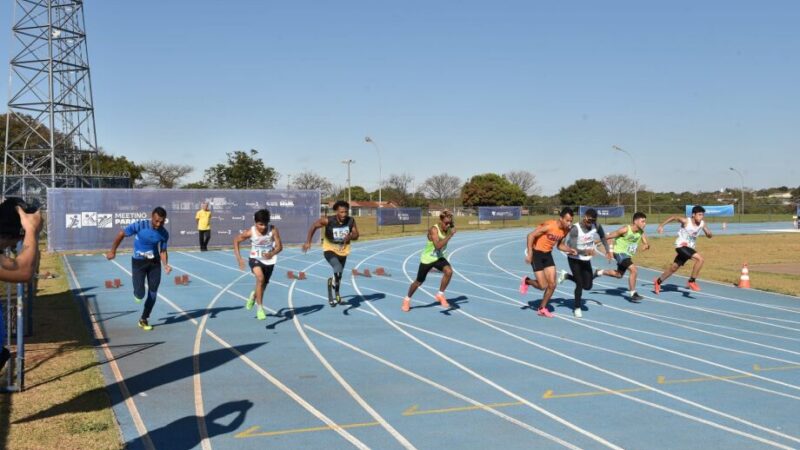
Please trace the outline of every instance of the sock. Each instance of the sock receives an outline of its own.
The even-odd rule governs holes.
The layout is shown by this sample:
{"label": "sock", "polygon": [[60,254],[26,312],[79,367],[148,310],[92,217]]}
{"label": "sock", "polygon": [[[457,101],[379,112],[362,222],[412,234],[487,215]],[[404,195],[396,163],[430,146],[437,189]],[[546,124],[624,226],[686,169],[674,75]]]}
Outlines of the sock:
{"label": "sock", "polygon": [[688,280],[688,282],[694,282],[697,280],[693,277],[690,277]]}
{"label": "sock", "polygon": [[604,274],[603,269],[597,269],[595,272],[595,277],[599,277],[603,275]]}
{"label": "sock", "polygon": [[442,295],[442,296],[444,295],[443,291],[438,291],[437,295]]}
{"label": "sock", "polygon": [[633,296],[638,292],[635,290],[630,290],[629,292],[629,296]]}
{"label": "sock", "polygon": [[656,279],[656,283],[660,285],[661,283],[662,285],[662,281],[660,277]]}

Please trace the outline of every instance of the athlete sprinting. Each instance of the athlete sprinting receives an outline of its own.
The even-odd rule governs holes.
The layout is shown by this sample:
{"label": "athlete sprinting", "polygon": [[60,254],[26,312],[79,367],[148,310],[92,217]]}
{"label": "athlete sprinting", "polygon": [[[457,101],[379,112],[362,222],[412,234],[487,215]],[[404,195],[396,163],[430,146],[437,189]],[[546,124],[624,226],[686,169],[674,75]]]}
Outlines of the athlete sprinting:
{"label": "athlete sprinting", "polygon": [[451,266],[447,259],[446,248],[451,238],[455,235],[456,231],[453,221],[453,215],[449,210],[445,210],[439,215],[440,223],[434,225],[428,230],[427,243],[421,254],[416,280],[412,282],[408,289],[407,296],[403,299],[402,310],[407,313],[410,309],[411,298],[415,292],[424,282],[430,269],[435,268],[443,273],[439,291],[434,297],[440,302],[442,307],[449,308],[450,306],[444,294],[453,274]]}
{"label": "athlete sprinting", "polygon": [[691,217],[671,216],[658,226],[657,232],[662,235],[664,226],[673,221],[677,221],[681,223],[681,227],[678,231],[678,235],[675,244],[675,248],[677,255],[670,267],[654,280],[654,292],[659,295],[662,283],[689,260],[694,260],[691,276],[688,280],[687,287],[694,291],[701,291],[696,282],[696,278],[699,274],[704,262],[702,255],[695,250],[696,241],[701,229],[708,238],[712,238],[712,234],[709,228],[705,224],[704,220],[705,209],[701,206],[697,205],[692,208]]}
{"label": "athlete sprinting", "polygon": [[267,316],[263,306],[263,296],[272,275],[277,259],[277,254],[282,251],[282,245],[278,228],[270,223],[270,214],[268,210],[260,209],[254,215],[254,225],[237,236],[233,240],[234,251],[240,270],[244,269],[245,262],[240,253],[240,243],[248,239],[252,242],[249,254],[248,264],[256,279],[255,286],[246,303],[246,309],[251,310],[256,303],[258,306],[256,314],[258,320],[265,320]]}
{"label": "athlete sprinting", "polygon": [[526,262],[532,265],[535,279],[531,279],[526,276],[522,278],[519,289],[521,294],[526,294],[530,285],[544,292],[537,314],[541,316],[550,318],[554,315],[548,310],[547,305],[556,288],[556,272],[555,263],[552,256],[552,250],[564,237],[572,225],[574,211],[566,206],[560,213],[560,218],[544,222],[527,235],[525,257]]}
{"label": "athlete sprinting", "polygon": [[594,276],[597,276],[592,267],[591,260],[595,253],[595,241],[600,240],[605,248],[607,259],[611,260],[613,256],[607,242],[603,227],[596,223],[597,210],[590,208],[585,211],[582,221],[573,225],[565,238],[559,245],[559,249],[567,253],[571,273],[561,270],[557,282],[562,283],[565,279],[575,282],[573,313],[576,318],[582,318],[583,301],[582,296],[583,290],[592,289]]}
{"label": "athlete sprinting", "polygon": [[597,275],[604,275],[616,278],[622,278],[626,271],[630,271],[628,282],[629,286],[629,300],[634,303],[640,303],[643,298],[636,290],[636,282],[638,270],[632,259],[641,244],[644,251],[650,248],[649,244],[645,236],[646,216],[644,212],[637,212],[633,215],[632,224],[624,226],[607,235],[607,241],[613,241],[613,250],[614,257],[617,263],[617,269],[601,269],[597,271]]}
{"label": "athlete sprinting", "polygon": [[316,230],[323,227],[322,244],[324,257],[331,266],[333,271],[333,277],[327,280],[328,295],[329,305],[333,307],[341,303],[340,289],[341,281],[347,257],[351,250],[351,241],[358,239],[359,233],[354,219],[349,216],[349,203],[341,200],[333,204],[334,215],[318,219],[309,229],[306,241],[303,246],[304,254],[311,246],[311,241]]}

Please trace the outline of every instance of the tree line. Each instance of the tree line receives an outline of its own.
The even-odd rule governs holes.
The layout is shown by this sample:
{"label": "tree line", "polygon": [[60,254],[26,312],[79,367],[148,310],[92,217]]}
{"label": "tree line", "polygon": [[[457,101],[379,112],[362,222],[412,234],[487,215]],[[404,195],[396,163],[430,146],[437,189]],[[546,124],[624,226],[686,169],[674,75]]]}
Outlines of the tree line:
{"label": "tree line", "polygon": [[[379,197],[384,201],[407,207],[563,205],[632,205],[636,187],[641,204],[682,206],[689,203],[718,204],[738,203],[743,191],[735,188],[709,192],[653,192],[627,175],[614,174],[598,179],[579,179],[550,196],[544,196],[535,174],[527,170],[515,170],[503,174],[489,173],[475,175],[467,180],[445,173],[428,177],[414,188],[415,177],[407,173],[391,174],[383,182],[380,191],[367,191],[363,186],[351,186],[349,197],[356,201],[377,201]],[[282,188],[320,190],[325,200],[348,199],[348,189],[310,170],[284,177],[286,184],[278,185],[281,176],[275,168],[266,165],[255,148],[248,151],[239,150],[227,153],[224,161],[206,168],[200,181],[182,184],[183,179],[195,170],[190,164],[175,164],[158,161],[133,162],[124,156],[113,156],[101,148],[92,160],[94,174],[126,175],[134,187],[144,187],[202,189],[269,189]],[[795,202],[800,201],[800,186],[794,189],[783,186],[773,188],[743,192],[749,212],[757,212],[759,205],[770,204],[770,194],[788,193]],[[5,127],[0,127],[0,146],[5,144]],[[12,132],[20,125],[11,120]],[[0,115],[0,123],[5,123],[5,116]]]}

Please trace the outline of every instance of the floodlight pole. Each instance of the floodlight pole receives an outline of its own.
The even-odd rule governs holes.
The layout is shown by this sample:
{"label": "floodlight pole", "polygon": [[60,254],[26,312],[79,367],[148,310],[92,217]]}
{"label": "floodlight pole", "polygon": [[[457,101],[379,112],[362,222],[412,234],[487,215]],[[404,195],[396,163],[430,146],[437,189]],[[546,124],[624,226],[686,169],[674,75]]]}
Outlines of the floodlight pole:
{"label": "floodlight pole", "polygon": [[379,197],[378,204],[379,202],[378,208],[382,207],[382,171],[381,154],[380,149],[377,143],[367,135],[365,138],[365,142],[373,144],[377,152],[378,157],[379,171]]}
{"label": "floodlight pole", "polygon": [[739,210],[740,218],[740,222],[742,222],[744,210],[744,180],[743,176],[741,172],[732,167],[728,169],[735,172],[739,175],[741,183],[741,201]]}
{"label": "floodlight pole", "polygon": [[638,212],[638,186],[637,169],[635,160],[631,154],[627,151],[620,147],[616,145],[612,145],[612,149],[625,153],[631,160],[633,165],[634,172],[634,181],[635,185],[634,194],[634,209],[633,213]]}
{"label": "floodlight pole", "polygon": [[342,163],[347,165],[347,175],[348,197],[348,203],[352,203],[351,192],[351,165],[357,161],[350,159],[346,159],[348,160],[343,160]]}

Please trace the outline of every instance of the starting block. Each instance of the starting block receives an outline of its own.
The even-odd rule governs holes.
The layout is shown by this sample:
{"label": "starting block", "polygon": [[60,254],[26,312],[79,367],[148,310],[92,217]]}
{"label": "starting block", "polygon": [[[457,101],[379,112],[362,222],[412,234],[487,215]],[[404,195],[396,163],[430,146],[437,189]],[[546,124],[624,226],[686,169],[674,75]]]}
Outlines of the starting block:
{"label": "starting block", "polygon": [[118,288],[121,287],[121,279],[117,278],[113,280],[113,286],[114,288]]}
{"label": "starting block", "polygon": [[112,280],[105,280],[104,283],[105,288],[110,289],[115,289],[121,287],[121,280],[119,279],[114,279]]}
{"label": "starting block", "polygon": [[112,280],[105,280],[104,285],[105,283],[105,288],[110,289],[114,288]]}
{"label": "starting block", "polygon": [[287,278],[289,279],[306,280],[307,278],[306,274],[304,271],[300,271],[296,274],[292,271],[287,271]]}
{"label": "starting block", "polygon": [[175,285],[188,285],[190,281],[190,279],[188,275],[184,274],[185,275],[180,275],[176,276],[174,281]]}
{"label": "starting block", "polygon": [[390,276],[390,274],[386,272],[384,268],[382,267],[377,267],[374,273],[378,276]]}
{"label": "starting block", "polygon": [[358,276],[371,277],[371,273],[370,273],[369,269],[364,269],[363,273],[358,271],[357,269],[353,268],[352,271],[353,276]]}
{"label": "starting block", "polygon": [[185,274],[184,273],[181,277],[182,282],[184,285],[188,285],[190,281],[189,275]]}

